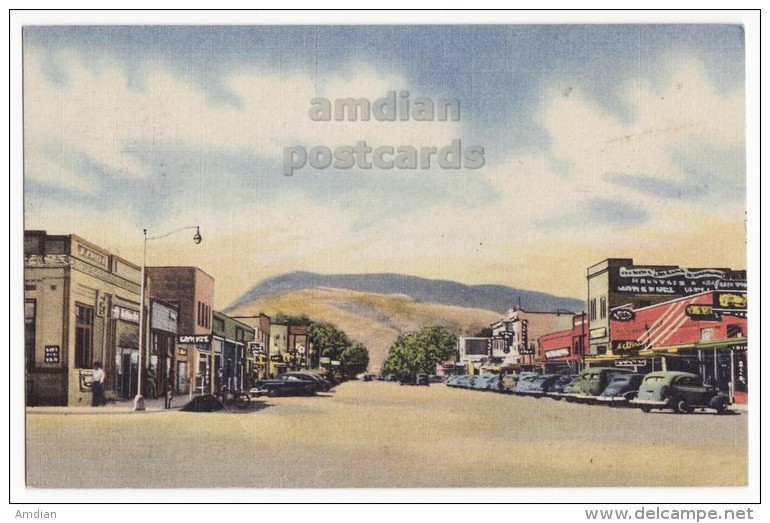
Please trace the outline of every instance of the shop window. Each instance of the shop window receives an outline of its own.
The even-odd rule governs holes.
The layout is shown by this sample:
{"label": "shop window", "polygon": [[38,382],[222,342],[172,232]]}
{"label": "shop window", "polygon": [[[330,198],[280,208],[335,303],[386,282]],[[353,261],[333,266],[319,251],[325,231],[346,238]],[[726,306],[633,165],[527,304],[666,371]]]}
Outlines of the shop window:
{"label": "shop window", "polygon": [[727,325],[726,331],[728,338],[743,337],[743,330],[741,326],[736,324]]}
{"label": "shop window", "polygon": [[235,331],[235,335],[236,341],[244,341],[245,337],[245,332],[243,328],[237,327],[236,327]]}
{"label": "shop window", "polygon": [[76,304],[75,333],[75,367],[84,369],[92,367],[93,361],[93,328],[94,308],[86,305]]}
{"label": "shop window", "polygon": [[25,307],[24,311],[25,315],[25,347],[26,365],[27,369],[33,368],[35,364],[36,321],[36,300],[25,300]]}
{"label": "shop window", "polygon": [[597,355],[605,355],[607,352],[607,346],[603,345],[599,345],[601,346],[597,346]]}

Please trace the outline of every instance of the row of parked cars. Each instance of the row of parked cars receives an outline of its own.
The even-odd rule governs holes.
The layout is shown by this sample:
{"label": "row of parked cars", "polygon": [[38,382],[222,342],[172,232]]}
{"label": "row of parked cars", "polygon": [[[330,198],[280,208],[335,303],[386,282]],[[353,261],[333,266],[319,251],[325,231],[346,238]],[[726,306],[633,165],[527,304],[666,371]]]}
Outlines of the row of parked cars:
{"label": "row of parked cars", "polygon": [[675,371],[659,371],[646,374],[635,373],[630,370],[614,367],[590,367],[577,374],[562,373],[558,374],[544,374],[533,372],[500,375],[494,374],[451,376],[445,382],[448,387],[501,392],[524,396],[545,397],[573,402],[606,404],[613,406],[631,406],[640,408],[643,412],[649,412],[653,409],[672,409],[679,413],[691,413],[697,408],[711,408],[721,414],[729,409],[729,397],[712,385],[704,384],[699,375]]}

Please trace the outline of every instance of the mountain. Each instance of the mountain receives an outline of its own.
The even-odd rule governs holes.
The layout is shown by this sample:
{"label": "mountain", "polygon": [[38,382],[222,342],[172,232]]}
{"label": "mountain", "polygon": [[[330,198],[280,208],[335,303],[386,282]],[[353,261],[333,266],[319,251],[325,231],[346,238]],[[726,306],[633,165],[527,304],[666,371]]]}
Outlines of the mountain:
{"label": "mountain", "polygon": [[585,309],[584,301],[572,298],[560,297],[540,292],[518,289],[500,285],[468,285],[446,280],[436,280],[396,274],[372,274],[328,275],[306,272],[292,272],[267,279],[257,284],[229,306],[225,312],[233,310],[264,296],[298,290],[320,288],[343,289],[368,293],[383,294],[399,294],[407,296],[418,302],[423,302],[496,311],[502,314],[514,306],[530,311],[555,311],[559,309],[579,312]]}
{"label": "mountain", "polygon": [[520,304],[523,309],[533,311],[554,311],[558,309],[580,312],[584,308],[583,301],[502,286],[486,285],[469,286],[450,281],[434,280],[393,274],[353,275],[325,275],[303,272],[294,272],[265,280],[255,286],[223,312],[235,316],[251,316],[261,312],[273,317],[279,312],[292,315],[306,315],[314,321],[333,323],[351,338],[364,344],[370,352],[370,371],[377,372],[387,354],[389,348],[398,336],[419,330],[422,326],[435,325],[447,326],[459,335],[471,335],[499,320],[508,309]]}

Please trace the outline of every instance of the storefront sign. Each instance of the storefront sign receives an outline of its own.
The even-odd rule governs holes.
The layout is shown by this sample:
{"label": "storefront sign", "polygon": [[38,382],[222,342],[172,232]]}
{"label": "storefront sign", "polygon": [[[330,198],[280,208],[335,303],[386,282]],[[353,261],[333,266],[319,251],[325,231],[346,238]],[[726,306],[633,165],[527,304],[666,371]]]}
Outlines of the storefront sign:
{"label": "storefront sign", "polygon": [[717,269],[699,269],[695,270],[683,268],[666,269],[646,268],[632,268],[620,267],[617,276],[610,286],[614,292],[636,294],[681,295],[693,294],[716,289],[728,275],[725,271]]}
{"label": "storefront sign", "polygon": [[746,280],[722,280],[717,283],[717,290],[736,291],[747,291],[748,288]]}
{"label": "storefront sign", "polygon": [[177,338],[177,343],[184,344],[206,344],[210,343],[211,339],[211,335],[178,335]]}
{"label": "storefront sign", "polygon": [[627,309],[613,309],[610,313],[610,319],[615,321],[624,322],[629,322],[635,320],[635,315],[634,311]]}
{"label": "storefront sign", "polygon": [[552,359],[557,358],[566,357],[570,355],[570,350],[567,346],[566,348],[562,348],[546,350],[544,354],[546,359]]}
{"label": "storefront sign", "polygon": [[108,256],[104,253],[98,251],[79,243],[73,243],[73,255],[85,261],[87,261],[97,265],[105,270],[108,270]]}
{"label": "storefront sign", "polygon": [[690,318],[697,321],[720,321],[720,315],[714,311],[712,305],[698,304],[691,304],[686,307],[685,314]]}
{"label": "storefront sign", "polygon": [[520,354],[534,354],[533,348],[527,348],[528,342],[528,320],[521,320],[521,347],[519,351]]}
{"label": "storefront sign", "polygon": [[743,310],[747,309],[747,293],[714,292],[713,309],[719,311],[732,310]]}
{"label": "storefront sign", "polygon": [[612,350],[614,354],[621,354],[636,353],[643,348],[645,345],[636,340],[612,340]]}
{"label": "storefront sign", "polygon": [[112,318],[135,323],[139,323],[139,312],[129,309],[115,305],[114,305],[112,309]]}
{"label": "storefront sign", "polygon": [[619,360],[615,362],[615,367],[640,367],[646,365],[646,361],[643,359],[631,359],[627,360]]}
{"label": "storefront sign", "polygon": [[44,363],[60,363],[60,346],[56,345],[47,345],[44,349]]}

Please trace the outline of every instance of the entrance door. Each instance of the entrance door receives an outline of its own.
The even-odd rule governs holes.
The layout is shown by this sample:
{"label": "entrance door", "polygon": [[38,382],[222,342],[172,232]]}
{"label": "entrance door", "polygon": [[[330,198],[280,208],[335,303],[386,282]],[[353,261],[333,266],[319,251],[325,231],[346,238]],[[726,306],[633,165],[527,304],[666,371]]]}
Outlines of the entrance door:
{"label": "entrance door", "polygon": [[138,350],[119,347],[116,359],[117,367],[117,388],[116,392],[121,398],[128,399],[135,397],[137,392],[138,368]]}

